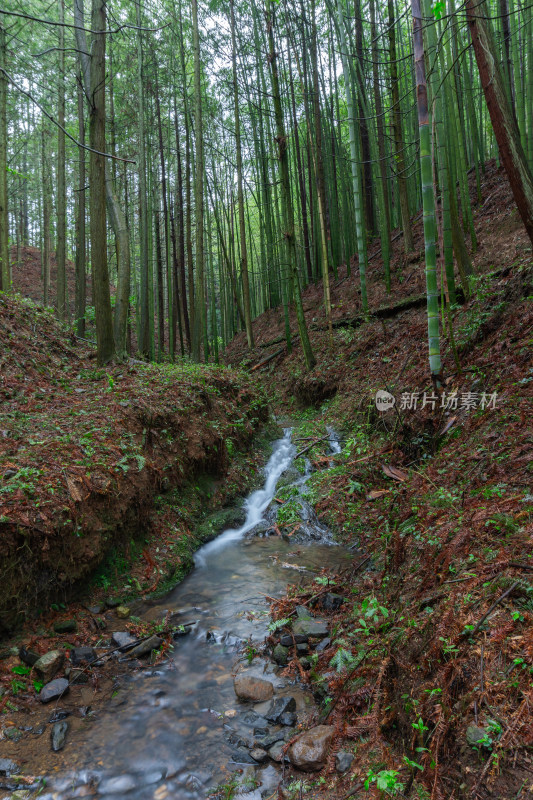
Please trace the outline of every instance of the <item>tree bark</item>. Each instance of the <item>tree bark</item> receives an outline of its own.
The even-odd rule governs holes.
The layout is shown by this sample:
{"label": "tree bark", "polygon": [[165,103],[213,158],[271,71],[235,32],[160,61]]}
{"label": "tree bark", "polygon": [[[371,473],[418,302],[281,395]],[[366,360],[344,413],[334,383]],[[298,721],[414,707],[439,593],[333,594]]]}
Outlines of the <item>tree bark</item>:
{"label": "tree bark", "polygon": [[486,16],[485,3],[474,0],[466,0],[467,19],[482,85],[493,128],[498,145],[502,162],[507,174],[517,207],[529,237],[533,244],[533,178],[522,147],[519,134],[499,67],[496,52]]}

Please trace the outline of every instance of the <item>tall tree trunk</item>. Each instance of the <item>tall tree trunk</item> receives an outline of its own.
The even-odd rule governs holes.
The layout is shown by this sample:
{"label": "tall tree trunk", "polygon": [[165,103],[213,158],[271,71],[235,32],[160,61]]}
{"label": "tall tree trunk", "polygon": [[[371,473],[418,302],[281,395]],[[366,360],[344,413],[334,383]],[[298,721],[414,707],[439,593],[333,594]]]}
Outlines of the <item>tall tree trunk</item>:
{"label": "tall tree trunk", "polygon": [[316,362],[309,339],[301,295],[300,280],[296,264],[296,247],[294,225],[294,214],[291,196],[291,192],[287,146],[287,138],[285,130],[279,85],[277,62],[273,28],[274,22],[272,0],[266,0],[266,17],[267,27],[272,88],[272,96],[276,126],[276,140],[278,147],[284,229],[283,233],[286,243],[288,256],[290,275],[296,308],[296,313],[300,337],[306,365],[309,370],[315,366]]}
{"label": "tall tree trunk", "polygon": [[81,146],[79,150],[79,179],[77,196],[76,233],[76,259],[75,263],[76,275],[75,308],[76,329],[78,336],[85,338],[86,283],[85,273],[86,265],[86,207],[85,184],[86,179],[85,150],[83,146],[85,141],[84,103],[80,76],[78,83],[78,107],[79,139]]}
{"label": "tall tree trunk", "polygon": [[244,312],[247,341],[249,349],[254,348],[248,268],[248,259],[246,239],[245,213],[244,202],[242,153],[240,123],[239,97],[237,67],[237,60],[235,28],[234,0],[230,0],[230,19],[232,50],[232,62],[234,105],[235,137],[236,151],[237,183],[239,228],[241,259],[241,274]]}
{"label": "tall tree trunk", "polygon": [[150,350],[150,321],[151,309],[149,305],[149,274],[148,229],[147,200],[146,165],[145,121],[144,112],[144,70],[142,41],[140,0],[136,0],[137,44],[137,96],[138,112],[137,135],[139,190],[139,227],[140,247],[139,251],[140,269],[140,318],[138,347],[141,354],[148,358]]}
{"label": "tall tree trunk", "polygon": [[441,368],[439,326],[438,294],[436,264],[435,206],[432,177],[431,136],[429,117],[426,75],[425,71],[422,17],[420,0],[411,0],[413,23],[413,35],[416,79],[416,88],[420,143],[420,155],[426,263],[427,303],[429,358],[431,376],[436,388],[442,384]]}
{"label": "tall tree trunk", "polygon": [[517,207],[529,237],[533,244],[533,177],[521,144],[520,136],[508,98],[508,94],[499,69],[497,55],[486,15],[486,1],[466,0],[467,19],[485,98],[499,149],[501,159],[507,174]]}
{"label": "tall tree trunk", "polygon": [[9,231],[8,208],[7,179],[7,78],[3,71],[7,65],[6,30],[0,22],[0,289],[6,292],[11,289],[11,275],[9,259]]}
{"label": "tall tree trunk", "polygon": [[49,307],[50,279],[50,215],[51,195],[49,171],[47,148],[47,139],[48,133],[45,123],[43,119],[42,132],[41,155],[42,187],[43,229],[42,242],[41,269],[43,284],[43,302],[45,307]]}
{"label": "tall tree trunk", "polygon": [[404,150],[404,141],[403,136],[397,61],[394,0],[388,0],[388,20],[389,54],[391,89],[392,115],[393,136],[395,160],[395,169],[397,178],[398,194],[404,249],[407,254],[411,253],[414,247],[409,208]]}
{"label": "tall tree trunk", "polygon": [[106,202],[106,171],[105,158],[101,155],[106,149],[105,130],[105,71],[106,21],[105,0],[92,0],[91,28],[93,32],[90,67],[90,145],[92,149],[90,155],[89,177],[91,189],[90,196],[90,225],[91,247],[92,285],[95,312],[97,347],[97,360],[100,365],[105,364],[112,360],[115,352],[114,345],[107,259]]}
{"label": "tall tree trunk", "polygon": [[198,5],[197,0],[192,0],[193,45],[194,59],[195,141],[195,218],[196,230],[195,234],[196,250],[195,256],[196,278],[196,305],[195,322],[193,336],[193,356],[196,361],[200,361],[202,357],[202,348],[205,361],[208,357],[207,322],[205,295],[204,254],[204,167],[202,107],[201,60],[198,19]]}
{"label": "tall tree trunk", "polygon": [[184,204],[183,177],[182,160],[179,133],[179,126],[175,98],[174,94],[175,133],[176,137],[177,167],[177,193],[178,215],[178,239],[179,241],[178,252],[180,283],[180,290],[182,309],[183,322],[188,350],[190,354],[191,346],[191,337],[187,298],[185,259],[185,227]]}
{"label": "tall tree trunk", "polygon": [[361,0],[355,0],[354,6],[355,20],[355,30],[356,62],[355,67],[358,90],[357,95],[358,101],[359,128],[361,140],[361,150],[363,165],[363,185],[365,201],[365,211],[368,234],[372,234],[375,229],[375,218],[371,155],[368,123],[364,109],[363,100],[366,96],[366,88],[364,84],[365,67],[363,44],[363,24]]}
{"label": "tall tree trunk", "polygon": [[[65,134],[63,129],[65,125],[65,57],[64,48],[65,44],[64,27],[59,26],[59,69],[58,92],[58,122],[57,167],[57,226],[56,249],[57,274],[56,291],[56,307],[59,318],[64,321],[67,319],[66,253],[66,167]],[[59,21],[64,23],[64,0],[59,0]]]}

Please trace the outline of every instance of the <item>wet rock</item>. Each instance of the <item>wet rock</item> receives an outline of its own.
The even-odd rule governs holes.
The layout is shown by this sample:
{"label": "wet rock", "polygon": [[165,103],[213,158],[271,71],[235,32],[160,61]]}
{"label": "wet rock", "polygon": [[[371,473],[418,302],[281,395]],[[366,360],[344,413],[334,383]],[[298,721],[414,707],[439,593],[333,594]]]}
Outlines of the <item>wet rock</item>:
{"label": "wet rock", "polygon": [[262,702],[271,699],[274,692],[272,683],[256,676],[244,674],[239,674],[234,679],[234,690],[236,695],[242,700],[254,702]]}
{"label": "wet rock", "polygon": [[91,614],[96,615],[101,614],[105,609],[105,605],[103,604],[97,604],[90,606],[86,606],[87,609]]}
{"label": "wet rock", "polygon": [[16,774],[19,772],[19,768],[16,763],[10,759],[4,758],[0,758],[0,775],[8,776],[12,774]]}
{"label": "wet rock", "polygon": [[41,690],[39,694],[39,698],[43,704],[50,702],[54,700],[58,699],[69,691],[69,682],[63,678],[58,678],[46,684]]}
{"label": "wet rock", "polygon": [[347,751],[339,751],[336,756],[335,766],[338,773],[345,773],[350,767],[354,759],[354,755]]}
{"label": "wet rock", "polygon": [[288,753],[291,763],[296,767],[304,771],[318,771],[324,767],[335,730],[332,726],[321,725],[302,733],[290,747]]}
{"label": "wet rock", "polygon": [[333,611],[339,609],[345,601],[342,596],[334,593],[328,593],[322,598],[321,605],[324,610]]}
{"label": "wet rock", "polygon": [[282,752],[285,745],[285,741],[279,741],[269,748],[268,753],[269,757],[273,760],[277,762],[281,762],[283,760],[287,761],[289,760],[286,754],[284,756]]}
{"label": "wet rock", "polygon": [[62,668],[64,663],[64,652],[57,650],[53,650],[40,657],[34,664],[34,669],[44,683],[49,683]]}
{"label": "wet rock", "polygon": [[65,745],[67,732],[68,732],[68,724],[65,720],[54,723],[51,733],[52,750],[55,752],[62,750]]}
{"label": "wet rock", "polygon": [[298,619],[311,619],[313,615],[312,614],[309,609],[305,606],[297,606],[295,609],[296,614]]}
{"label": "wet rock", "polygon": [[487,733],[485,729],[481,727],[474,724],[471,724],[466,731],[466,739],[469,745],[475,747],[481,747],[485,746],[484,741],[488,744]]}
{"label": "wet rock", "polygon": [[18,652],[19,657],[22,662],[28,666],[33,667],[40,658],[39,654],[36,653],[24,647],[21,647]]}
{"label": "wet rock", "polygon": [[296,710],[296,702],[293,696],[285,696],[283,697],[276,697],[272,702],[265,716],[265,718],[271,722],[276,723],[278,722],[282,714]]}
{"label": "wet rock", "polygon": [[54,623],[54,631],[59,634],[73,633],[77,631],[77,622],[73,619],[69,619]]}
{"label": "wet rock", "polygon": [[51,716],[48,721],[51,724],[61,721],[67,718],[71,715],[71,712],[63,709],[57,709]]}
{"label": "wet rock", "polygon": [[283,666],[287,664],[289,651],[288,647],[278,644],[273,651],[273,657],[276,663]]}
{"label": "wet rock", "polygon": [[251,757],[257,762],[261,763],[265,762],[268,758],[268,753],[263,749],[258,747],[254,747],[250,752]]}
{"label": "wet rock", "polygon": [[307,643],[301,643],[296,645],[296,650],[298,655],[304,655],[308,653],[309,648]]}
{"label": "wet rock", "polygon": [[268,721],[262,716],[253,711],[249,711],[241,718],[243,723],[247,726],[252,727],[255,735],[266,735],[268,732]]}
{"label": "wet rock", "polygon": [[308,638],[307,635],[299,634],[293,635],[287,634],[280,637],[280,643],[282,646],[289,647],[293,646],[295,644],[307,642]]}
{"label": "wet rock", "polygon": [[294,624],[293,629],[294,635],[302,635],[306,637],[325,638],[328,634],[328,626],[325,621],[316,619],[298,619]]}
{"label": "wet rock", "polygon": [[325,637],[327,638],[321,640],[317,645],[315,649],[315,651],[319,653],[322,652],[327,649],[331,643],[331,639],[329,637]]}
{"label": "wet rock", "polygon": [[131,614],[131,612],[130,608],[124,605],[121,605],[116,608],[116,612],[117,616],[121,619],[127,619]]}
{"label": "wet rock", "polygon": [[120,606],[121,602],[118,598],[114,597],[109,597],[105,599],[105,604],[107,608],[115,608],[119,606]]}
{"label": "wet rock", "polygon": [[70,652],[70,658],[72,666],[78,666],[83,663],[88,663],[96,659],[96,653],[94,649],[90,647],[86,646],[82,646],[73,648]]}
{"label": "wet rock", "polygon": [[256,763],[253,758],[245,747],[238,747],[232,754],[232,762],[239,764],[252,764]]}
{"label": "wet rock", "polygon": [[130,775],[122,775],[106,779],[99,785],[99,792],[101,795],[110,794],[121,794],[126,793],[134,789],[137,784],[136,780]]}
{"label": "wet rock", "polygon": [[299,659],[299,661],[303,669],[307,671],[307,670],[311,669],[312,664],[310,659],[306,657],[304,657]]}
{"label": "wet rock", "polygon": [[11,800],[30,800],[32,794],[30,790],[19,790],[14,791],[11,795]]}
{"label": "wet rock", "polygon": [[295,725],[297,719],[297,715],[293,712],[286,712],[281,714],[279,718],[279,723],[284,726],[289,726],[291,727]]}
{"label": "wet rock", "polygon": [[256,778],[260,785],[259,787],[262,797],[268,797],[273,795],[278,786],[281,779],[281,776],[277,769],[271,764],[266,767],[257,771],[256,774]]}
{"label": "wet rock", "polygon": [[130,651],[130,655],[135,658],[144,656],[150,653],[161,646],[163,640],[157,636],[153,635],[148,639],[142,642],[136,646]]}
{"label": "wet rock", "polygon": [[264,749],[268,750],[271,746],[280,741],[284,741],[286,733],[287,732],[281,729],[271,733],[264,737],[261,737],[255,740],[255,746]]}
{"label": "wet rock", "polygon": [[128,632],[114,632],[111,637],[112,643],[115,647],[120,647],[122,653],[124,652],[132,646],[134,645],[137,640]]}

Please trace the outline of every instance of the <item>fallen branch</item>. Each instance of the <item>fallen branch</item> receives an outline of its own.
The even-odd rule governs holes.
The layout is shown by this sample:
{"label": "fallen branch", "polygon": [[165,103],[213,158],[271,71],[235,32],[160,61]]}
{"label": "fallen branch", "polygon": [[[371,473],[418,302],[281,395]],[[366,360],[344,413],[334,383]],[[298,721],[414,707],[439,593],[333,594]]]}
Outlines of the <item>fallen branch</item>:
{"label": "fallen branch", "polygon": [[252,372],[260,368],[268,363],[279,355],[285,351],[285,348],[281,348],[262,360],[252,367],[250,371]]}
{"label": "fallen branch", "polygon": [[472,639],[479,630],[481,626],[497,606],[519,585],[519,581],[515,581],[493,604],[489,609],[483,616],[476,625],[473,631],[469,635]]}
{"label": "fallen branch", "polygon": [[329,440],[329,435],[320,438],[316,440],[302,450],[295,456],[295,460],[296,460],[302,456],[316,445],[323,441],[328,440]]}

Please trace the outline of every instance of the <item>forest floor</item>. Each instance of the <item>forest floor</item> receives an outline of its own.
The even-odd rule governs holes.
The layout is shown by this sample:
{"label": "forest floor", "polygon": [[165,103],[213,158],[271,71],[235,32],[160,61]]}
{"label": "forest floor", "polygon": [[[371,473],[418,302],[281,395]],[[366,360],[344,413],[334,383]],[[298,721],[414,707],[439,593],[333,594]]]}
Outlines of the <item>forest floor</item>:
{"label": "forest floor", "polygon": [[[322,578],[345,602],[331,614],[331,645],[303,664],[293,653],[286,672],[309,684],[321,706],[319,721],[335,726],[335,740],[325,769],[315,776],[287,782],[286,799],[378,797],[382,786],[393,796],[415,798],[496,798],[522,800],[532,796],[533,775],[531,709],[533,702],[533,523],[531,414],[533,410],[533,269],[530,244],[522,229],[503,173],[490,163],[477,201],[474,177],[470,178],[479,246],[472,259],[476,271],[471,298],[451,312],[461,370],[456,367],[448,337],[442,336],[446,407],[433,394],[426,361],[427,314],[417,299],[425,292],[421,220],[414,223],[415,253],[406,259],[400,238],[393,245],[391,301],[383,287],[383,266],[378,255],[371,259],[369,273],[370,320],[362,322],[356,263],[349,277],[344,266],[331,286],[335,324],[332,341],[326,327],[320,283],[307,289],[303,299],[318,367],[307,374],[297,339],[290,355],[284,346],[282,310],[267,311],[253,323],[257,347],[250,355],[241,332],[225,353],[230,370],[205,367],[125,365],[99,371],[90,352],[60,332],[51,315],[20,299],[0,297],[0,337],[10,345],[0,365],[2,409],[0,419],[0,559],[16,555],[3,583],[3,628],[12,624],[29,600],[40,616],[30,617],[0,652],[0,699],[3,755],[13,758],[24,750],[23,716],[35,706],[37,688],[15,654],[21,643],[37,653],[98,642],[102,621],[111,631],[124,626],[112,605],[171,586],[190,567],[192,551],[229,521],[216,513],[254,486],[265,451],[246,452],[254,433],[267,418],[266,404],[297,424],[297,435],[317,444],[308,453],[316,468],[308,484],[308,498],[338,539],[358,553],[351,570]],[[289,587],[286,597],[271,607],[274,618],[282,620],[316,591],[316,587]],[[322,439],[329,424],[342,433],[343,447],[332,468]],[[71,581],[83,581],[92,580],[85,603],[70,603]],[[391,411],[378,412],[374,401],[377,390],[388,390],[397,400]],[[345,774],[335,770],[335,754],[342,749],[355,757]],[[26,754],[31,769],[46,765],[47,747]],[[112,701],[113,680],[103,671],[100,701]],[[286,496],[279,524],[292,531],[291,498]],[[53,627],[73,618],[77,629],[60,635]],[[84,706],[82,685],[73,691],[74,702]],[[249,371],[280,350],[269,363]]]}
{"label": "forest floor", "polygon": [[[331,343],[322,306],[322,285],[307,289],[303,299],[318,367],[306,374],[299,342],[290,355],[283,346],[283,317],[280,309],[264,313],[253,325],[257,348],[250,356],[242,333],[228,347],[228,363],[255,366],[280,349],[281,353],[258,370],[276,408],[301,420],[296,434],[318,444],[310,451],[316,470],[308,485],[308,498],[339,540],[358,550],[352,571],[331,577],[332,590],[345,598],[341,609],[331,614],[331,645],[303,669],[294,652],[286,673],[302,677],[322,701],[321,719],[336,728],[328,764],[318,777],[296,781],[286,796],[335,798],[392,796],[415,798],[524,798],[533,796],[533,502],[533,440],[531,424],[533,408],[533,267],[530,245],[516,212],[504,174],[490,163],[478,203],[473,175],[471,186],[479,246],[472,259],[476,273],[471,298],[451,312],[460,369],[455,364],[449,339],[443,335],[444,396],[436,399],[427,364],[427,324],[425,308],[396,309],[377,319],[374,311],[394,303],[384,294],[382,262],[375,258],[369,271],[370,320],[361,324],[358,279],[341,271],[331,290],[335,320],[348,320],[345,326],[334,329]],[[394,245],[392,293],[395,302],[424,292],[422,224],[415,224],[416,260],[404,258],[401,239]],[[291,587],[283,601],[272,606],[273,617],[283,620],[316,592],[316,584],[305,589]],[[331,460],[324,440],[326,424],[342,431],[345,443],[332,471],[323,469]],[[397,399],[393,408],[380,413],[375,406],[376,390],[387,390]],[[335,771],[335,753],[345,749],[355,757],[346,774]],[[285,498],[287,530],[291,527],[290,498]]]}

